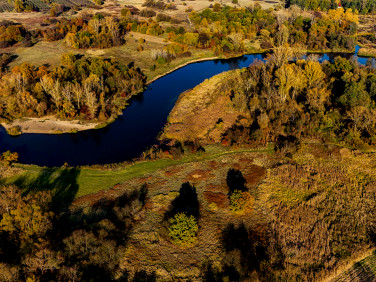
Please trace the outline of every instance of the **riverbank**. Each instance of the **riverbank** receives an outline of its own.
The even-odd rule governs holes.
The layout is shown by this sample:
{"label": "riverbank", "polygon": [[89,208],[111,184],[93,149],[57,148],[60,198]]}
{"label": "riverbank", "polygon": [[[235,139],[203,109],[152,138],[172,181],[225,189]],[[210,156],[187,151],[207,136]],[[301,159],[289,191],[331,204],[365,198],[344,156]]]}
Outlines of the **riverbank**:
{"label": "riverbank", "polygon": [[[35,118],[24,118],[13,121],[9,123],[4,122],[0,123],[7,131],[10,135],[18,135],[24,133],[49,134],[75,133],[86,130],[104,128],[113,122],[118,116],[110,118],[110,119],[104,122],[97,122],[83,123],[79,120],[62,120],[52,116],[45,116],[47,117]],[[249,54],[263,54],[262,49],[259,52],[249,53],[223,57],[223,56],[196,58],[184,62],[161,74],[154,77],[145,84],[149,85],[155,81],[177,70],[186,66],[194,63],[219,59],[226,59],[237,58]],[[140,94],[141,92],[131,95],[130,99],[134,96]],[[16,134],[11,134],[12,130],[18,133]]]}
{"label": "riverbank", "polygon": [[80,120],[61,120],[53,116],[47,116],[40,118],[26,118],[18,120],[13,121],[10,123],[1,123],[2,126],[8,131],[12,130],[12,128],[17,128],[19,131],[19,133],[29,133],[52,134],[69,133],[73,133],[84,130],[94,129],[100,123],[87,123],[83,124]]}

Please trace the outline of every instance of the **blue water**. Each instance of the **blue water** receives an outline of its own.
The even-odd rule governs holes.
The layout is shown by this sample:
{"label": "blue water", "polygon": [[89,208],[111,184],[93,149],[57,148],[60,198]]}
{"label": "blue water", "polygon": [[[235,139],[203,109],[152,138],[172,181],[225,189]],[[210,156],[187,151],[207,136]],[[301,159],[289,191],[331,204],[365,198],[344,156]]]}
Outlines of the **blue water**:
{"label": "blue water", "polygon": [[[114,163],[132,159],[139,156],[146,149],[154,144],[157,136],[163,127],[174,104],[181,93],[199,84],[206,79],[225,71],[247,67],[256,59],[263,60],[261,53],[255,55],[245,55],[237,59],[216,60],[194,63],[177,70],[155,81],[141,94],[133,98],[129,106],[124,110],[122,115],[113,123],[105,128],[97,130],[88,130],[72,134],[68,133],[59,135],[47,134],[25,134],[15,137],[9,136],[4,128],[0,127],[0,153],[9,150],[20,153],[19,161],[28,164],[35,164],[43,166],[60,166],[66,162],[70,165],[84,165]],[[356,57],[360,64],[364,64],[368,59]],[[330,60],[332,56],[324,55],[321,60]]]}

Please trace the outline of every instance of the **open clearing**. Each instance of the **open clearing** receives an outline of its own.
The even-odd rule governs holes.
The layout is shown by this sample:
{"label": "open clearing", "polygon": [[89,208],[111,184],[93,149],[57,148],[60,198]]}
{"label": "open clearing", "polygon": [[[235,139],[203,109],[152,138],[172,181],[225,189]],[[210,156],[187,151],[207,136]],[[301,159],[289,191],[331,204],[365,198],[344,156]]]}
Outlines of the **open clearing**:
{"label": "open clearing", "polygon": [[[126,45],[103,49],[77,49],[65,47],[63,40],[52,42],[48,42],[42,41],[29,48],[21,47],[17,48],[13,48],[14,53],[18,56],[9,66],[12,67],[27,62],[37,66],[44,65],[48,65],[52,67],[57,67],[60,63],[60,59],[62,54],[70,52],[77,55],[94,56],[99,56],[105,58],[115,58],[119,61],[127,64],[133,62],[147,75],[149,81],[156,77],[164,74],[175,68],[190,62],[206,58],[212,58],[214,55],[211,50],[206,50],[196,49],[192,50],[192,57],[177,58],[168,63],[161,65],[151,59],[150,50],[155,49],[161,49],[168,44],[163,38],[136,33],[129,33],[126,37]],[[137,50],[139,38],[144,38],[146,43],[143,43],[144,51]],[[155,64],[157,68],[153,71],[149,69]]]}

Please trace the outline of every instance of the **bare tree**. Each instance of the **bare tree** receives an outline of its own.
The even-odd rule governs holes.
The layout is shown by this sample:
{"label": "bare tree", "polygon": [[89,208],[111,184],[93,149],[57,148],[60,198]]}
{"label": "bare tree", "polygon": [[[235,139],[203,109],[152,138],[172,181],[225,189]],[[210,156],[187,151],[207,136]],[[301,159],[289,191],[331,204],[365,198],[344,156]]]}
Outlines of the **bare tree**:
{"label": "bare tree", "polygon": [[112,17],[107,17],[106,20],[106,24],[109,31],[111,35],[111,37],[114,43],[119,37],[119,25],[117,21]]}
{"label": "bare tree", "polygon": [[98,108],[98,103],[96,95],[96,93],[92,91],[85,91],[86,104],[88,107],[91,117],[92,118],[94,118],[97,110]]}
{"label": "bare tree", "polygon": [[52,271],[58,269],[59,269],[59,265],[63,262],[63,259],[54,252],[48,249],[44,248],[43,248],[37,252],[33,255],[30,255],[25,258],[24,263],[27,267],[28,271],[34,273],[38,271],[39,270],[42,274],[42,275],[46,273],[48,271]]}
{"label": "bare tree", "polygon": [[71,103],[73,98],[72,87],[72,83],[68,82],[63,88],[62,86],[62,96],[70,103]]}
{"label": "bare tree", "polygon": [[45,92],[49,94],[53,88],[54,84],[52,79],[46,75],[44,75],[44,76],[40,78],[40,84]]}
{"label": "bare tree", "polygon": [[89,26],[93,29],[96,34],[99,34],[100,29],[102,25],[102,20],[100,19],[94,18],[89,21]]}
{"label": "bare tree", "polygon": [[81,102],[84,96],[84,91],[80,85],[80,84],[76,82],[73,86],[72,89],[72,91],[74,95],[77,105],[78,109],[82,108],[81,107]]}
{"label": "bare tree", "polygon": [[61,106],[62,98],[60,82],[57,80],[54,85],[50,92],[49,93],[52,97],[55,104],[59,112]]}

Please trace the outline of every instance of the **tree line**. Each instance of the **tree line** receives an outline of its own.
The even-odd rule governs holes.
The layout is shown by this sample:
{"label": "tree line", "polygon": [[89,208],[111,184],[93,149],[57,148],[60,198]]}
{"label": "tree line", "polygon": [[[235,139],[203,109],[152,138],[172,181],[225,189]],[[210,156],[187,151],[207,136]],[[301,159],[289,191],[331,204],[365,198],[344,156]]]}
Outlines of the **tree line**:
{"label": "tree line", "polygon": [[303,9],[314,10],[328,11],[330,9],[338,9],[339,4],[346,9],[350,8],[358,11],[362,14],[374,14],[376,11],[376,0],[344,0],[340,1],[328,0],[290,0],[290,5],[297,5]]}
{"label": "tree line", "polygon": [[246,70],[241,73],[241,83],[237,81],[235,88],[231,80],[227,82],[225,87],[231,94],[233,106],[243,113],[238,119],[248,117],[249,126],[245,126],[236,124],[224,134],[224,139],[233,143],[244,142],[244,140],[262,142],[274,141],[278,143],[283,137],[285,141],[291,140],[314,139],[338,143],[343,142],[357,147],[374,146],[376,133],[376,110],[375,106],[376,96],[376,71],[373,65],[361,66],[355,61],[340,57],[336,57],[333,62],[318,62],[316,56],[310,56],[305,60],[290,61],[292,55],[287,47],[275,48],[274,54],[269,56],[266,63],[260,61],[254,63]]}
{"label": "tree line", "polygon": [[356,42],[354,35],[357,31],[358,17],[351,9],[345,10],[329,10],[327,14],[316,12],[310,18],[299,15],[299,11],[289,10],[282,10],[274,13],[270,10],[262,10],[258,4],[251,8],[233,8],[228,6],[224,6],[217,12],[211,9],[206,9],[201,12],[192,12],[190,16],[191,20],[195,23],[197,32],[188,39],[180,35],[173,35],[169,36],[176,41],[199,47],[209,47],[218,52],[222,52],[241,51],[245,49],[244,40],[253,40],[260,39],[261,43],[261,48],[268,49],[286,44],[303,48],[315,50],[334,49],[345,49],[352,50]]}
{"label": "tree line", "polygon": [[264,10],[258,5],[248,8],[233,8],[225,5],[216,9],[207,8],[201,12],[191,12],[190,19],[194,24],[194,28],[187,29],[180,25],[174,26],[163,26],[153,17],[146,20],[134,17],[128,8],[123,9],[120,17],[106,16],[99,13],[93,16],[89,15],[70,19],[65,18],[49,20],[49,26],[42,30],[29,32],[21,25],[0,24],[0,44],[8,46],[28,38],[32,38],[34,42],[41,39],[48,41],[54,41],[64,39],[66,46],[74,48],[106,48],[126,44],[124,37],[127,32],[132,31],[155,36],[166,35],[170,41],[183,45],[180,49],[184,50],[188,48],[212,49],[216,54],[246,51],[247,47],[245,43],[249,41],[253,42],[260,40],[261,48],[268,49],[288,43],[293,46],[299,46],[303,48],[316,50],[331,49],[353,49],[356,42],[355,36],[359,20],[357,14],[348,9],[330,10],[326,13],[315,12],[310,17],[298,16],[299,12],[293,9],[280,11]]}

